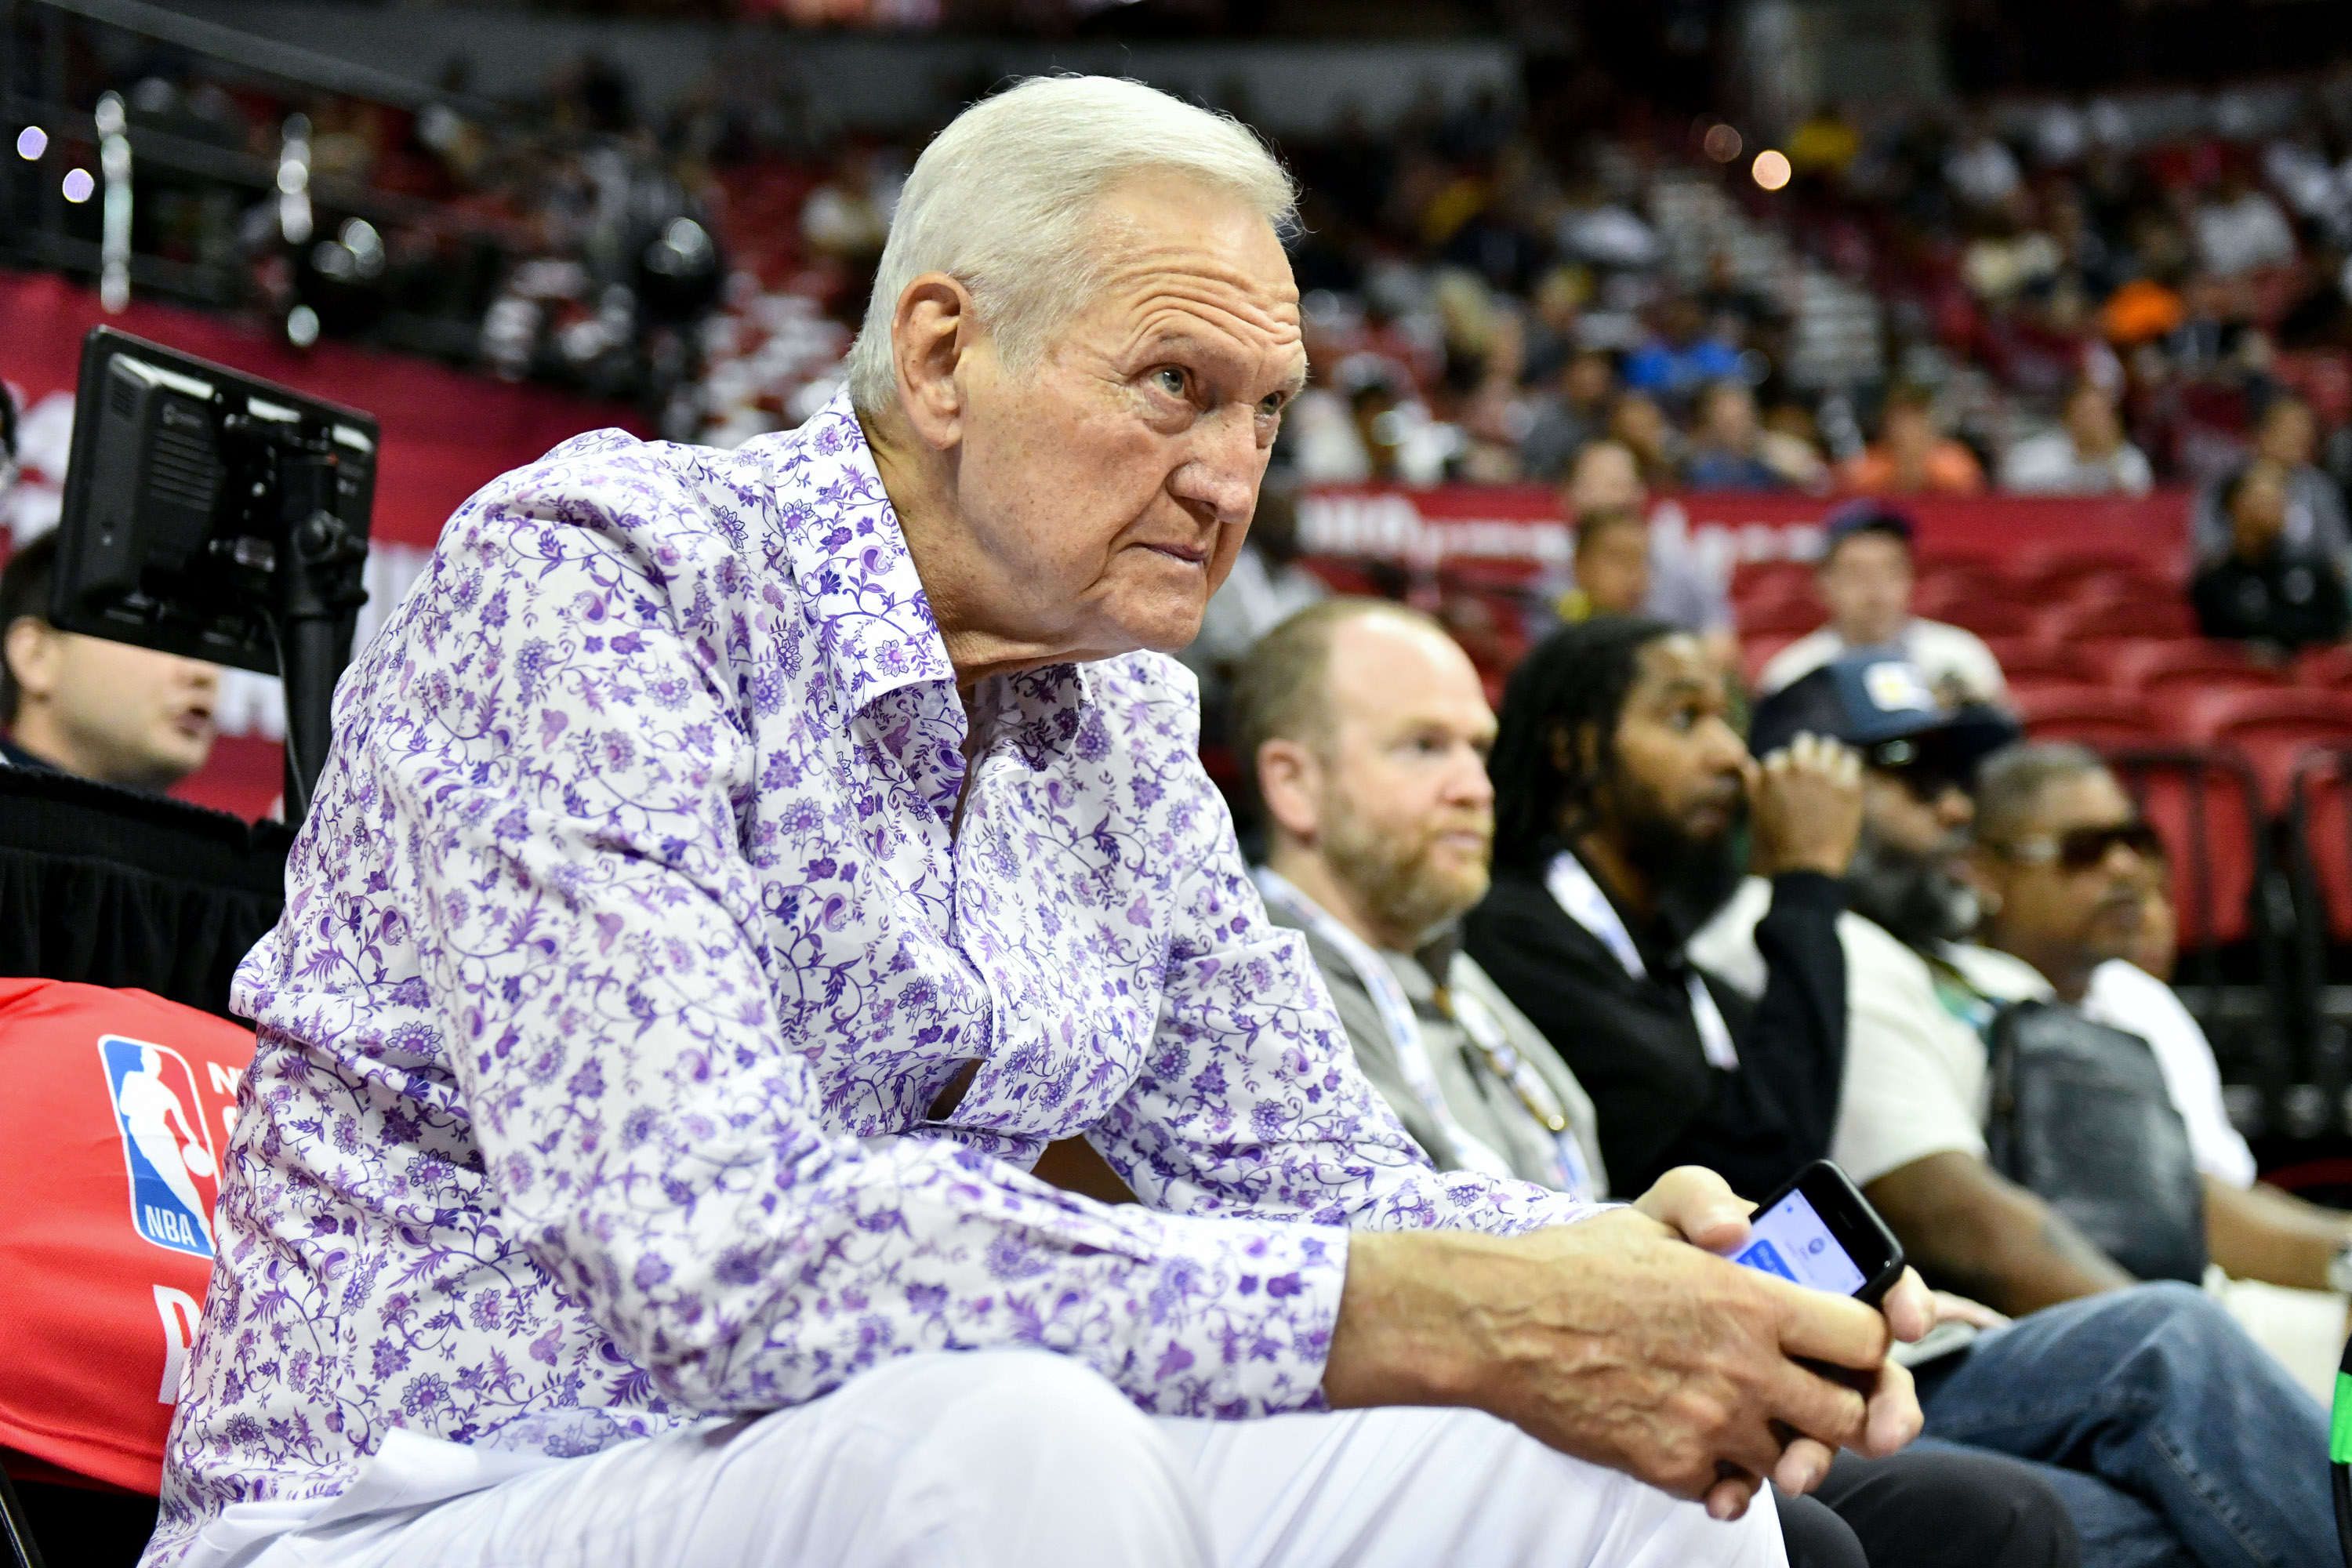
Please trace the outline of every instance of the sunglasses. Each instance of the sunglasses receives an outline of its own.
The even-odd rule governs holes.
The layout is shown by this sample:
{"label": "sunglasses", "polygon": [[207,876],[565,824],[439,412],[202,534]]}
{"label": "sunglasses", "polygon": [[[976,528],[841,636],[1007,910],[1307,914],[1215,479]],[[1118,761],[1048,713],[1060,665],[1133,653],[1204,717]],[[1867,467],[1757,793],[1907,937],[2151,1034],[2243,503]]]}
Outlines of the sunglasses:
{"label": "sunglasses", "polygon": [[2103,864],[2117,846],[2128,848],[2140,859],[2156,863],[2165,858],[2164,844],[2156,830],[2144,821],[2136,820],[2126,824],[2076,828],[2057,836],[2040,836],[1987,847],[2015,864],[2031,865],[2056,864],[2068,873],[2084,873]]}

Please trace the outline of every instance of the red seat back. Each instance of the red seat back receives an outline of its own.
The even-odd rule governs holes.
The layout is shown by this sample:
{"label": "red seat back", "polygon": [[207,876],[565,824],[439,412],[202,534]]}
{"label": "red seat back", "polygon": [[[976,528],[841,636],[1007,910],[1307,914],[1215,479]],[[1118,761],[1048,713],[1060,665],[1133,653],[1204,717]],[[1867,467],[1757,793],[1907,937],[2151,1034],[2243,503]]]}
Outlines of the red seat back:
{"label": "red seat back", "polygon": [[1918,611],[1924,617],[1957,625],[1983,637],[2014,638],[2037,636],[2038,627],[2037,612],[2032,606],[2011,596],[1977,598],[1946,605],[1938,612]]}
{"label": "red seat back", "polygon": [[0,1079],[8,1085],[0,1133],[0,1444],[70,1472],[152,1495],[159,1489],[163,1445],[211,1269],[213,1207],[254,1037],[243,1027],[144,993],[43,980],[0,979]]}
{"label": "red seat back", "polygon": [[2263,861],[2255,778],[2242,761],[2220,751],[2119,749],[2107,753],[2118,779],[2164,841],[2170,862],[2170,894],[2182,952],[2239,942],[2250,934],[2252,900]]}
{"label": "red seat back", "polygon": [[1826,623],[1826,612],[1810,597],[1803,599],[1765,601],[1740,605],[1736,616],[1740,632],[1745,637],[1781,636],[1792,638],[1813,631]]}
{"label": "red seat back", "polygon": [[2323,689],[2352,689],[2352,646],[2331,644],[2305,649],[2293,665],[2294,677],[2300,684]]}
{"label": "red seat back", "polygon": [[2273,689],[2286,684],[2281,670],[2253,662],[2242,643],[2193,637],[2188,639],[2136,642],[2121,647],[2108,664],[2112,682],[2140,693],[2159,709],[2173,700],[2208,691]]}
{"label": "red seat back", "polygon": [[2051,641],[2075,641],[2097,637],[2181,638],[2197,637],[2200,630],[2192,609],[2184,597],[2147,601],[2120,601],[2067,602],[2053,605],[2042,612],[2035,627],[2037,634]]}
{"label": "red seat back", "polygon": [[2265,690],[2230,690],[2202,693],[2185,703],[2182,731],[2188,738],[2208,744],[2231,746],[2244,754],[2261,784],[2263,807],[2275,815],[2286,811],[2294,767],[2304,749],[2315,743],[2352,743],[2352,694],[2284,686]]}
{"label": "red seat back", "polygon": [[2144,700],[2134,694],[2096,688],[2063,688],[2021,690],[2016,694],[2016,707],[2030,734],[2036,740],[2069,740],[2096,746],[2152,745],[2160,733]]}
{"label": "red seat back", "polygon": [[1729,596],[1736,605],[1810,598],[1814,568],[1811,563],[1781,560],[1742,563],[1736,568],[1729,587]]}
{"label": "red seat back", "polygon": [[2295,775],[2294,811],[2304,863],[2309,869],[2320,915],[2330,936],[2338,942],[2352,942],[2352,775],[2347,754],[2331,749],[2315,749],[2300,760]]}
{"label": "red seat back", "polygon": [[2073,646],[2047,644],[2030,637],[2007,637],[1986,639],[1987,645],[2012,687],[2021,680],[2043,684],[2100,684],[2105,680],[2104,672]]}

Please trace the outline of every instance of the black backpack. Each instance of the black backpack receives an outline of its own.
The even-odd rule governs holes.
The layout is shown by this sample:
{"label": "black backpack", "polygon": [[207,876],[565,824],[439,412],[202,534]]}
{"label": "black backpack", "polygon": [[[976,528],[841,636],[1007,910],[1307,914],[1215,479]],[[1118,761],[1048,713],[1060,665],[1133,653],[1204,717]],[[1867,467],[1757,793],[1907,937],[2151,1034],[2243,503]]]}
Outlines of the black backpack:
{"label": "black backpack", "polygon": [[2142,1037],[2091,1021],[2071,1006],[2029,1000],[2002,1006],[1989,1026],[1991,1089],[1987,1131],[1990,1163],[2004,1175],[2041,1197],[2124,1268],[2142,1279],[2202,1280],[2207,1263],[2203,1188],[2182,1119],[2173,1105],[2152,1047]]}

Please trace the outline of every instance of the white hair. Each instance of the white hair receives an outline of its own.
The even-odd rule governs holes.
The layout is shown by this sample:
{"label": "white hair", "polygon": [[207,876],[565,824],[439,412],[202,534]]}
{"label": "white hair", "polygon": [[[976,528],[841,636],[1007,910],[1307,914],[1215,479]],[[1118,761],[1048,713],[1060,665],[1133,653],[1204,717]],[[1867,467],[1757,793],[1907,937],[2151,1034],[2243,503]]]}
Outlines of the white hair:
{"label": "white hair", "polygon": [[900,297],[914,279],[940,272],[965,285],[1001,358],[1018,374],[1032,370],[1043,355],[1046,331],[1086,301],[1102,250],[1087,221],[1098,198],[1117,184],[1143,174],[1175,174],[1242,199],[1282,233],[1296,221],[1296,186],[1265,146],[1241,123],[1130,79],[1069,75],[1034,78],[964,110],[922,153],[903,187],[860,333],[847,358],[848,383],[856,406],[869,413],[893,406],[897,396],[891,327]]}

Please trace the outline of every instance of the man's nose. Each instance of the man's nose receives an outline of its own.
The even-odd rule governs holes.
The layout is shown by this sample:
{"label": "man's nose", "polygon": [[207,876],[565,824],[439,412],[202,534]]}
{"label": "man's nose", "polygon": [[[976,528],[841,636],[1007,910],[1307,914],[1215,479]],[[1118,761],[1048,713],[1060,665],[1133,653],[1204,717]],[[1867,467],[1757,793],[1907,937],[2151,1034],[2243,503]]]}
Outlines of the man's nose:
{"label": "man's nose", "polygon": [[1171,488],[1178,499],[1207,505],[1219,524],[1236,527],[1246,522],[1253,513],[1267,455],[1257,446],[1254,410],[1236,402],[1221,407],[1201,420],[1192,434],[1190,458],[1176,470]]}
{"label": "man's nose", "polygon": [[1973,800],[1957,785],[1945,787],[1935,803],[1935,815],[1939,825],[1951,829],[1965,828],[1972,825],[1974,814]]}

